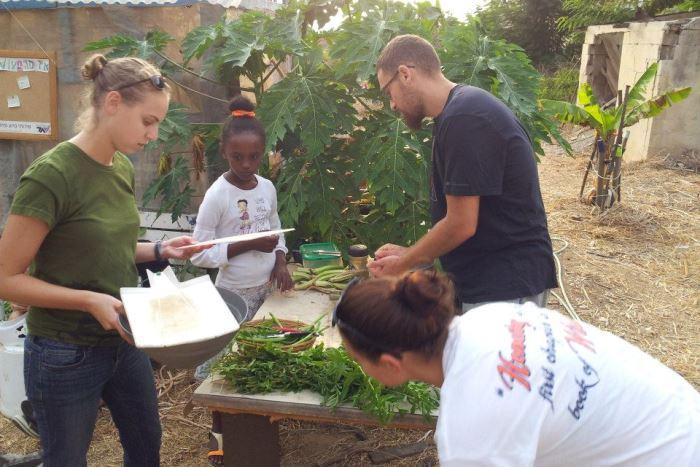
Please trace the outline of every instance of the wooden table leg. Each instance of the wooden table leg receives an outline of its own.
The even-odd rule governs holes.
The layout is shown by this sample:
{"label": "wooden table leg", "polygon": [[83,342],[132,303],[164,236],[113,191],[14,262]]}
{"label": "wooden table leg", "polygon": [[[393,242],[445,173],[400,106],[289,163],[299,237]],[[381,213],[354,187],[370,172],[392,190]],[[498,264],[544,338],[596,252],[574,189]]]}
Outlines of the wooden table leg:
{"label": "wooden table leg", "polygon": [[224,459],[224,466],[229,467],[280,467],[281,451],[279,441],[278,421],[271,422],[269,417],[249,414],[230,414],[222,412],[222,424]]}

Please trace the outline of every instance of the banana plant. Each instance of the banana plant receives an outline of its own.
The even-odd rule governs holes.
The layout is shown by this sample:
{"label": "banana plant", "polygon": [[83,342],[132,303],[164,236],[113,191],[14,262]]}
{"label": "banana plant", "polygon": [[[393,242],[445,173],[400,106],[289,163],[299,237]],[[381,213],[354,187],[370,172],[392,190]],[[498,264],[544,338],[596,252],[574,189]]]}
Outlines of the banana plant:
{"label": "banana plant", "polygon": [[[598,157],[598,175],[596,182],[595,197],[589,196],[602,209],[611,205],[620,194],[619,183],[619,171],[624,150],[623,139],[623,131],[643,119],[655,117],[673,105],[687,98],[693,90],[689,87],[673,89],[651,99],[645,97],[647,89],[654,80],[658,70],[658,61],[647,69],[632,87],[627,89],[624,101],[618,98],[620,106],[604,109],[599,103],[589,83],[582,83],[578,89],[577,104],[561,101],[543,99],[539,102],[541,109],[563,122],[589,127],[596,131],[596,142],[583,181],[581,195],[594,158]],[[612,181],[613,191],[609,192],[607,188]]]}

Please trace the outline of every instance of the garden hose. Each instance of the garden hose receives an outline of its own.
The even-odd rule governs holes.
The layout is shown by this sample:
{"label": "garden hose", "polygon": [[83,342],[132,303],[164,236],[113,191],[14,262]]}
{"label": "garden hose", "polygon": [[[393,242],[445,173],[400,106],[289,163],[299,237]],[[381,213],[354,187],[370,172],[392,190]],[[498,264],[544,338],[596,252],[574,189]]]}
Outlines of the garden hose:
{"label": "garden hose", "polygon": [[553,251],[553,255],[556,267],[558,284],[561,291],[561,296],[555,292],[551,291],[552,295],[556,298],[572,318],[578,321],[582,321],[576,312],[567,295],[562,275],[562,266],[558,255],[564,251],[570,245],[567,241],[560,237],[552,236],[552,241],[559,241],[563,243],[562,247]]}

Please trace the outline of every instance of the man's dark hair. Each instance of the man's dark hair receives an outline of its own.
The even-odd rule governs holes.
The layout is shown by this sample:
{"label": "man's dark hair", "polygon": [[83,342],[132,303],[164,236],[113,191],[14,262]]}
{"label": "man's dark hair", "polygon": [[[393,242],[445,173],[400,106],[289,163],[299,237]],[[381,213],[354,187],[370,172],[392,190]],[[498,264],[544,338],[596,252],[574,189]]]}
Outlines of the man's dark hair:
{"label": "man's dark hair", "polygon": [[380,55],[377,62],[377,69],[387,73],[395,73],[400,65],[412,65],[424,72],[432,75],[441,71],[441,64],[438,56],[432,45],[424,39],[416,35],[401,35],[394,38],[385,46]]}

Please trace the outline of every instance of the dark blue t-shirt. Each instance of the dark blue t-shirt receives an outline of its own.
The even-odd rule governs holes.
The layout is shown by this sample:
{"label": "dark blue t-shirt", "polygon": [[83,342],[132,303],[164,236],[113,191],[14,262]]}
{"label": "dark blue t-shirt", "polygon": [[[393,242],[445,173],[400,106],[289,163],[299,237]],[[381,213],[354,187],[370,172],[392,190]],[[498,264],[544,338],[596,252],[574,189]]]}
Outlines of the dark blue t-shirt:
{"label": "dark blue t-shirt", "polygon": [[433,138],[431,210],[433,225],[446,216],[446,195],[459,196],[480,196],[480,203],[477,230],[473,237],[440,258],[443,267],[454,279],[460,301],[467,303],[513,299],[531,296],[557,286],[554,261],[532,145],[525,130],[511,110],[493,95],[479,88],[459,85],[452,89],[442,113],[435,119]]}

